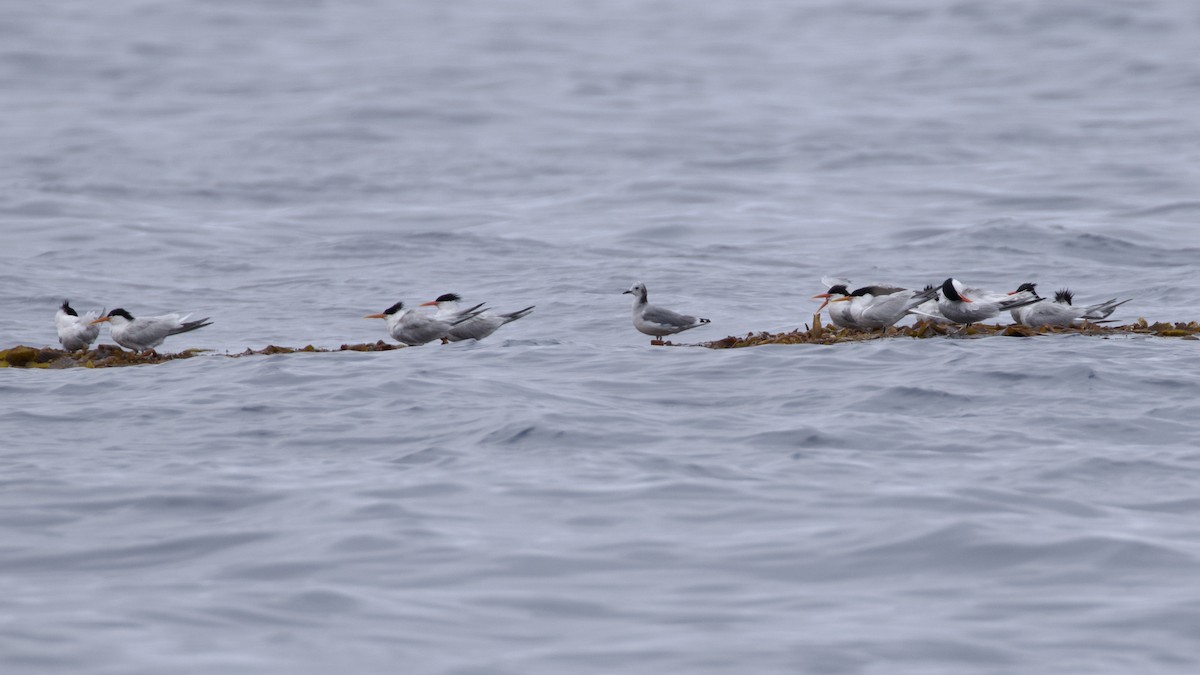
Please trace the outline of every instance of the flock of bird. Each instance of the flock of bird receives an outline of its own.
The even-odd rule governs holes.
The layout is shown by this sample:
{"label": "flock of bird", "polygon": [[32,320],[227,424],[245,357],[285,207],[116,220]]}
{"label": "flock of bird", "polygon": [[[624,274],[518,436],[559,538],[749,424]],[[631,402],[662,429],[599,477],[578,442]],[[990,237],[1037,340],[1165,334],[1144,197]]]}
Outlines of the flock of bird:
{"label": "flock of bird", "polygon": [[[466,309],[459,309],[458,303],[462,298],[449,292],[419,306],[437,307],[435,312],[429,312],[406,309],[403,302],[398,302],[382,312],[364,317],[385,319],[389,334],[397,341],[410,347],[437,340],[448,342],[485,338],[504,325],[528,315],[534,306],[507,313],[496,313],[484,308],[482,303]],[[99,324],[109,323],[111,337],[118,345],[136,352],[147,352],[162,344],[167,337],[195,330],[211,324],[208,318],[188,322],[189,315],[169,314],[136,318],[120,307],[100,316],[101,312],[88,312],[82,316],[65,299],[56,313],[55,320],[60,344],[68,351],[86,350],[99,336]]]}
{"label": "flock of bird", "polygon": [[[1012,292],[993,292],[966,287],[954,277],[919,290],[883,285],[865,286],[850,292],[848,280],[824,278],[828,290],[812,297],[824,300],[817,313],[828,307],[829,320],[837,327],[864,330],[886,329],[907,316],[941,323],[970,325],[1010,311],[1013,321],[1028,326],[1067,326],[1105,322],[1115,309],[1129,300],[1111,300],[1087,306],[1074,306],[1072,292],[1066,289],[1056,292],[1053,302],[1036,294],[1036,283],[1024,283]],[[504,325],[528,315],[535,306],[505,313],[494,312],[478,304],[462,310],[459,296],[449,292],[412,310],[400,301],[380,313],[364,317],[385,319],[389,335],[401,344],[413,346],[435,341],[483,340]],[[189,315],[170,314],[136,318],[120,307],[102,315],[91,311],[81,317],[65,299],[56,313],[56,327],[62,348],[71,351],[87,350],[98,337],[100,323],[109,323],[111,337],[118,345],[137,352],[151,351],[168,337],[198,329],[211,324],[208,318],[188,322]],[[652,345],[664,337],[710,323],[708,319],[682,314],[649,304],[647,287],[639,282],[623,293],[633,295],[633,326],[638,331],[654,338]],[[436,307],[435,312],[421,311],[419,307]]]}
{"label": "flock of bird", "polygon": [[[1035,283],[1024,283],[1012,292],[995,292],[965,287],[958,279],[948,278],[939,286],[930,285],[920,290],[884,285],[872,285],[849,291],[849,280],[826,278],[822,282],[829,289],[812,297],[824,300],[817,313],[828,307],[829,320],[837,327],[861,330],[879,330],[888,328],[907,316],[939,323],[968,325],[994,318],[1007,311],[1015,322],[1031,327],[1054,326],[1081,326],[1084,322],[1103,323],[1115,309],[1129,300],[1111,300],[1087,306],[1074,306],[1074,294],[1068,289],[1058,291],[1052,301],[1037,294]],[[680,314],[648,304],[646,285],[638,283],[624,293],[634,294],[633,321],[634,328],[660,342],[664,336],[678,333],[710,322],[706,319]]]}

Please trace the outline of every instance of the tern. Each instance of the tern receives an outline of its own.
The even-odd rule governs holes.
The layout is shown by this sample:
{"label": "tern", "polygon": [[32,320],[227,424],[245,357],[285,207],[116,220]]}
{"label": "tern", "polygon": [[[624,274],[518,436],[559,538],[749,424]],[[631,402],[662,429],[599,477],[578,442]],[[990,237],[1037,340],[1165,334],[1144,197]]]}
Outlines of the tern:
{"label": "tern", "polygon": [[824,299],[824,303],[816,310],[817,314],[828,305],[830,321],[836,326],[842,328],[858,328],[851,315],[849,304],[830,304],[839,301],[839,299],[850,295],[848,288],[850,281],[843,279],[824,277],[821,282],[829,289],[824,293],[814,295],[812,299]]}
{"label": "tern", "polygon": [[851,321],[861,329],[884,329],[893,325],[908,314],[915,308],[938,295],[936,289],[930,286],[920,291],[888,286],[868,286],[856,290],[849,295],[830,301],[848,303]]}
{"label": "tern", "polygon": [[657,339],[651,341],[651,345],[661,343],[663,336],[674,334],[710,323],[709,319],[679,314],[672,311],[648,304],[648,294],[646,286],[639,282],[622,294],[634,294],[632,317],[634,329]]}
{"label": "tern", "polygon": [[1034,294],[1023,290],[1008,294],[996,294],[977,289],[969,289],[956,279],[948,278],[942,284],[938,308],[943,316],[949,321],[968,325],[995,317],[1001,312],[1043,301]]}
{"label": "tern", "polygon": [[927,301],[910,310],[910,313],[917,317],[921,321],[932,322],[938,324],[950,324],[955,323],[943,316],[938,306],[940,297],[936,286],[928,285],[925,290],[932,290],[933,294]]}
{"label": "tern", "polygon": [[444,320],[436,318],[431,314],[404,308],[403,302],[398,302],[382,312],[365,316],[369,319],[386,319],[388,333],[398,342],[407,346],[416,346],[447,337],[452,328],[457,324],[470,320],[479,314],[483,303],[462,311]]}
{"label": "tern", "polygon": [[164,341],[166,337],[195,330],[211,324],[208,317],[195,321],[186,321],[190,315],[168,314],[158,316],[135,318],[124,309],[118,308],[109,312],[104,316],[91,322],[93,324],[109,322],[111,338],[119,345],[137,352],[151,351]]}
{"label": "tern", "polygon": [[[1042,302],[1013,309],[1011,313],[1014,320],[1020,324],[1033,327],[1048,326],[1081,326],[1085,321],[1095,323],[1104,321],[1115,309],[1130,300],[1119,301],[1115,298],[1089,306],[1079,307],[1073,306],[1074,293],[1068,289],[1063,289],[1055,293],[1054,302]],[[1023,283],[1013,294],[1027,292],[1037,296],[1035,283]]]}
{"label": "tern", "polygon": [[91,310],[82,317],[70,306],[68,300],[64,300],[54,316],[59,340],[64,349],[68,351],[76,351],[87,350],[98,337],[100,328],[92,323],[100,314]]}
{"label": "tern", "polygon": [[[480,340],[490,335],[502,326],[530,314],[535,305],[523,309],[507,313],[494,313],[488,310],[482,311],[467,320],[453,325],[446,337],[451,342],[471,339]],[[458,303],[461,299],[457,294],[448,293],[439,296],[436,300],[424,303],[420,306],[437,306],[437,311],[433,318],[445,321],[451,319],[459,314]]]}

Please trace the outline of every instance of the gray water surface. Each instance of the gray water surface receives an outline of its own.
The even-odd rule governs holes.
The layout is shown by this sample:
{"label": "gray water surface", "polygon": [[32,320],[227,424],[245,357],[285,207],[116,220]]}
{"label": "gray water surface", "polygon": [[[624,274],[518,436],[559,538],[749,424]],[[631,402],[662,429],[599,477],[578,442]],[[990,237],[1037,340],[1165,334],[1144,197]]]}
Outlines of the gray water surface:
{"label": "gray water surface", "polygon": [[[824,274],[917,286],[950,277],[1001,291],[1035,280],[1044,295],[1068,284],[1082,303],[1134,297],[1113,316],[1121,321],[1200,319],[1200,59],[1200,10],[1189,0],[1125,3],[953,0],[816,2],[198,2],[72,1],[7,5],[0,27],[0,346],[54,344],[53,311],[65,296],[80,310],[123,307],[136,315],[185,310],[215,322],[163,345],[215,352],[154,367],[0,372],[0,660],[3,673],[887,673],[1194,673],[1200,666],[1200,368],[1196,341],[1075,336],[917,340],[730,350],[655,348],[630,326],[628,286],[645,281],[653,302],[713,320],[678,339],[692,342],[810,323]],[[385,338],[382,323],[362,316],[452,291],[503,310],[538,309],[485,341],[391,351],[223,358],[265,344],[330,347]]]}

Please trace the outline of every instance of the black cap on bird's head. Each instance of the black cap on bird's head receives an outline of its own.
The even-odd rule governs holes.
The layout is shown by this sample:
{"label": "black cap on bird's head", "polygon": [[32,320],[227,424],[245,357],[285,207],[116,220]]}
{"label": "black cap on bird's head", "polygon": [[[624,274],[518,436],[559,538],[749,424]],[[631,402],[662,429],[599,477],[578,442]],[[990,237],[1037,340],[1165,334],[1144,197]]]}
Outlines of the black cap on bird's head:
{"label": "black cap on bird's head", "polygon": [[868,286],[857,289],[851,293],[849,293],[849,296],[854,297],[861,297],[867,295],[873,295],[873,288]]}
{"label": "black cap on bird's head", "polygon": [[69,306],[69,300],[64,299],[60,307],[63,312],[71,316],[78,316],[77,312]]}
{"label": "black cap on bird's head", "polygon": [[380,313],[369,315],[363,318],[374,319],[386,319],[403,309],[403,302],[398,302],[387,309]]}
{"label": "black cap on bird's head", "polygon": [[949,301],[962,302],[971,302],[971,300],[962,296],[959,289],[962,285],[953,278],[948,278],[942,283],[941,288],[942,297]]}
{"label": "black cap on bird's head", "polygon": [[1037,283],[1032,282],[1026,282],[1018,286],[1016,290],[1008,294],[1012,295],[1023,292],[1028,292],[1037,295],[1036,290]]}
{"label": "black cap on bird's head", "polygon": [[436,300],[423,303],[421,303],[420,307],[435,306],[445,302],[457,302],[461,300],[459,295],[453,293],[449,293],[438,296]]}
{"label": "black cap on bird's head", "polygon": [[1073,292],[1068,289],[1063,289],[1056,292],[1055,297],[1055,301],[1061,303],[1065,302],[1068,305],[1072,305],[1073,297]]}
{"label": "black cap on bird's head", "polygon": [[114,317],[120,317],[128,321],[133,321],[134,317],[125,310],[121,308],[117,308],[112,310],[103,316],[90,322],[93,325],[108,322]]}
{"label": "black cap on bird's head", "polygon": [[[820,307],[816,310],[818,313],[831,302],[831,296],[836,295],[849,296],[850,293],[845,283],[837,283],[831,285],[827,291],[813,296],[813,299],[822,299],[824,300]],[[830,280],[823,279],[824,284]]]}

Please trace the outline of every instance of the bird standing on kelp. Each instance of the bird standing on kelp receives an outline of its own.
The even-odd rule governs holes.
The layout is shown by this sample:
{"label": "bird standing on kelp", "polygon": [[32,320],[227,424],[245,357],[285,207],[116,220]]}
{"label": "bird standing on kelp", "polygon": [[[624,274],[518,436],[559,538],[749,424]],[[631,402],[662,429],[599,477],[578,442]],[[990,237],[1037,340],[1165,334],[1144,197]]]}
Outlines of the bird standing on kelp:
{"label": "bird standing on kelp", "polygon": [[641,283],[637,283],[622,294],[631,294],[635,296],[632,313],[633,319],[633,325],[638,331],[656,338],[650,344],[661,344],[663,336],[677,333],[710,323],[709,319],[679,314],[675,312],[648,304],[648,294],[646,286]]}
{"label": "bird standing on kelp", "polygon": [[848,288],[849,280],[826,277],[821,282],[829,288],[826,292],[812,296],[813,299],[824,299],[822,305],[818,307],[815,313],[819,314],[826,306],[830,307],[828,313],[831,323],[839,328],[858,328],[850,313],[850,305],[844,302],[839,302],[839,299],[849,296],[850,292]]}
{"label": "bird standing on kelp", "polygon": [[70,307],[68,300],[64,300],[56,313],[55,319],[57,332],[59,340],[64,349],[70,351],[78,351],[87,350],[98,337],[100,330],[99,325],[93,325],[93,321],[98,317],[99,313],[91,311],[80,317],[76,311]]}
{"label": "bird standing on kelp", "polygon": [[151,351],[164,341],[166,337],[192,331],[211,324],[208,317],[195,321],[186,321],[190,315],[168,314],[149,317],[135,318],[123,308],[116,308],[103,317],[90,322],[94,324],[109,322],[111,338],[119,345],[137,352]]}

